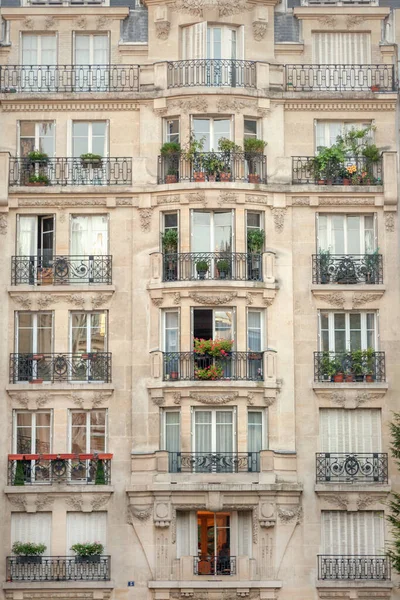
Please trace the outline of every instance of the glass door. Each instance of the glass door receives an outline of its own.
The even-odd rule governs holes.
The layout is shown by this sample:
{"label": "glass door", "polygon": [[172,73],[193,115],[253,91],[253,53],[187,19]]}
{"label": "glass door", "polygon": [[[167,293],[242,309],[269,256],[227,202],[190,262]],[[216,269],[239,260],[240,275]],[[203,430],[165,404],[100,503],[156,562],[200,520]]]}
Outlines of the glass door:
{"label": "glass door", "polygon": [[252,380],[261,380],[262,378],[263,359],[262,350],[262,315],[261,311],[249,310],[248,313],[247,334],[248,340],[248,378]]}
{"label": "glass door", "polygon": [[[234,340],[234,313],[232,309],[193,309],[193,339],[216,340]],[[195,374],[200,380],[203,376],[211,367],[216,370],[218,379],[229,379],[232,375],[236,360],[232,360],[232,353],[230,352],[222,356],[214,357],[208,354],[194,354],[194,368]]]}
{"label": "glass door", "polygon": [[106,380],[107,359],[104,354],[106,352],[107,340],[107,334],[106,329],[107,321],[105,312],[87,312],[79,313],[73,312],[71,315],[71,352],[72,352],[70,369],[71,371],[70,376],[72,381],[93,381],[100,382]]}
{"label": "glass door", "polygon": [[89,283],[101,283],[104,279],[104,274],[106,270],[106,265],[104,261],[101,257],[108,255],[108,215],[96,215],[86,216],[80,215],[71,217],[71,231],[70,258],[72,269],[72,276],[81,277],[88,280]]}
{"label": "glass door", "polygon": [[207,60],[208,69],[207,76],[207,85],[214,86],[226,86],[235,87],[237,84],[236,72],[237,44],[237,29],[224,26],[207,26]]}
{"label": "glass door", "polygon": [[[47,454],[51,453],[51,411],[17,411],[14,415],[14,423],[13,452],[17,454]],[[50,482],[50,461],[38,460],[21,461],[23,466],[24,476],[24,482],[29,483]],[[15,468],[15,476],[17,475],[16,471],[17,465]]]}
{"label": "glass door", "polygon": [[76,34],[75,39],[75,86],[78,91],[106,91],[109,87],[109,76],[108,72],[109,56],[109,42],[108,35],[100,34]]}
{"label": "glass door", "polygon": [[[233,211],[217,212],[193,211],[192,218],[191,252],[195,254],[192,267],[192,277],[200,279],[217,279],[221,278],[222,264],[226,269],[224,278],[229,279],[232,273]],[[199,262],[203,263],[203,268],[207,267],[206,270],[200,268]]]}
{"label": "glass door", "polygon": [[195,472],[213,472],[218,473],[235,471],[234,442],[235,423],[234,422],[234,414],[232,410],[194,410],[194,417],[193,439],[194,463]]}
{"label": "glass door", "polygon": [[[107,121],[101,121],[87,122],[77,121],[72,123],[72,154],[74,158],[74,169],[73,178],[74,182],[79,184],[81,179],[83,183],[90,183],[94,185],[101,185],[106,180],[108,165],[101,158],[108,155],[107,148]],[[85,155],[96,155],[95,157],[91,156],[85,158]]]}
{"label": "glass door", "polygon": [[264,450],[263,437],[263,415],[262,411],[248,411],[248,429],[247,434],[248,438],[248,471],[259,472],[260,468],[260,452]]}
{"label": "glass door", "polygon": [[199,511],[197,515],[198,547],[198,575],[231,575],[231,515],[228,513],[214,513]]}
{"label": "glass door", "polygon": [[38,383],[44,381],[50,381],[53,379],[52,352],[53,328],[53,312],[23,312],[21,311],[16,313],[16,357],[17,365],[14,365],[14,372],[18,382],[38,381]]}
{"label": "glass door", "polygon": [[57,87],[56,64],[57,66],[57,43],[55,34],[36,34],[22,33],[21,60],[21,91],[54,91]]}
{"label": "glass door", "polygon": [[[76,455],[83,454],[105,453],[107,451],[106,444],[107,437],[106,426],[106,420],[107,414],[105,410],[94,410],[90,411],[71,411],[69,425],[69,452]],[[90,459],[74,459],[70,461],[70,477],[73,482],[94,483],[96,478],[96,471],[98,463]]]}
{"label": "glass door", "polygon": [[169,466],[169,473],[176,473],[181,472],[180,438],[180,411],[165,410],[163,414],[163,439],[162,448],[168,452]]}

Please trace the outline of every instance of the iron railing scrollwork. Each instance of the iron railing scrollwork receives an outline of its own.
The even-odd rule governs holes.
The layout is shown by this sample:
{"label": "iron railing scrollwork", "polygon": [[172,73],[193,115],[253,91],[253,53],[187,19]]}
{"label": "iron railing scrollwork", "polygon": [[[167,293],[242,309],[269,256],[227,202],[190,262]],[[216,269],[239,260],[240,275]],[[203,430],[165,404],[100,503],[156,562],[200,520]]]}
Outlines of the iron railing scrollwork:
{"label": "iron railing scrollwork", "polygon": [[236,453],[230,452],[217,452],[213,453],[207,452],[169,452],[169,471],[172,473],[226,473],[249,472],[260,472],[260,457],[259,452]]}
{"label": "iron railing scrollwork", "polygon": [[256,62],[243,60],[229,59],[191,59],[171,62],[167,62],[167,88],[175,88],[201,86],[212,87],[229,87],[256,88]]}
{"label": "iron railing scrollwork", "polygon": [[316,481],[319,482],[368,483],[387,483],[388,479],[388,455],[385,453],[349,453],[322,452],[316,454]]}
{"label": "iron railing scrollwork", "polygon": [[[263,277],[262,268],[262,253],[256,253],[210,252],[197,253],[187,252],[189,253],[177,253],[163,254],[163,281],[221,280],[242,281],[262,281]],[[198,269],[197,264],[203,265],[203,269]],[[208,270],[204,270],[205,263]]]}
{"label": "iron railing scrollwork", "polygon": [[310,156],[295,157],[292,157],[292,184],[299,184],[338,185],[371,186],[382,185],[383,181],[383,176],[382,157],[376,162],[372,163],[365,157],[360,156],[354,157],[348,156],[342,164],[335,161],[328,161],[323,170],[320,171],[314,157]]}
{"label": "iron railing scrollwork", "polygon": [[365,92],[394,92],[397,86],[395,70],[395,66],[390,64],[288,64],[285,67],[285,86],[287,91],[300,92],[317,91],[340,92],[352,91]]}
{"label": "iron railing scrollwork", "polygon": [[158,156],[158,184],[169,184],[190,181],[203,182],[207,181],[226,182],[238,182],[260,184],[267,184],[267,174],[266,157],[263,153],[231,152],[197,152],[191,158],[182,153],[174,153]]}
{"label": "iron railing scrollwork", "polygon": [[6,561],[7,582],[41,582],[74,581],[109,581],[111,578],[110,572],[111,564],[111,557],[108,555],[97,555],[88,557],[70,556],[7,556]]}
{"label": "iron railing scrollwork", "polygon": [[371,253],[372,254],[354,255],[343,255],[323,254],[313,255],[312,259],[313,279],[313,284],[326,284],[330,283],[347,284],[383,284],[383,258],[381,254]]}
{"label": "iron railing scrollwork", "polygon": [[7,93],[47,93],[90,92],[140,92],[139,78],[140,74],[140,65],[102,65],[0,65],[0,92]]}
{"label": "iron railing scrollwork", "polygon": [[35,383],[62,381],[73,383],[86,382],[94,382],[111,383],[111,375],[112,354],[108,352],[90,352],[86,353],[13,353],[10,356],[10,383],[30,382]]}
{"label": "iron railing scrollwork", "polygon": [[337,352],[322,351],[314,352],[314,381],[318,382],[331,381],[338,383],[345,381],[349,381],[386,382],[385,361],[385,352],[379,351],[368,352],[370,351],[359,351]]}
{"label": "iron railing scrollwork", "polygon": [[180,380],[200,381],[202,380],[263,381],[263,358],[264,352],[243,352],[231,351],[226,356],[216,357],[202,355],[192,352],[163,352],[163,380]]}
{"label": "iron railing scrollwork", "polygon": [[236,575],[236,557],[232,556],[202,556],[200,557],[194,557],[193,570],[194,575]]}
{"label": "iron railing scrollwork", "polygon": [[12,256],[11,261],[11,285],[32,285],[41,286],[45,285],[88,284],[94,283],[112,285],[112,256],[96,255],[83,256],[57,255],[51,256]]}
{"label": "iron railing scrollwork", "polygon": [[318,555],[318,580],[390,580],[390,560],[387,556],[371,555]]}
{"label": "iron railing scrollwork", "polygon": [[11,157],[9,169],[9,186],[47,186],[58,185],[62,186],[71,185],[132,185],[132,159],[121,157],[106,157],[90,162],[79,157],[57,157],[47,158],[40,162],[36,162],[26,157],[22,158]]}
{"label": "iron railing scrollwork", "polygon": [[111,482],[111,460],[108,458],[102,458],[102,455],[69,455],[33,454],[27,453],[15,459],[15,455],[9,455],[8,464],[8,485],[16,485],[51,484],[64,482],[73,484],[80,483],[109,485]]}

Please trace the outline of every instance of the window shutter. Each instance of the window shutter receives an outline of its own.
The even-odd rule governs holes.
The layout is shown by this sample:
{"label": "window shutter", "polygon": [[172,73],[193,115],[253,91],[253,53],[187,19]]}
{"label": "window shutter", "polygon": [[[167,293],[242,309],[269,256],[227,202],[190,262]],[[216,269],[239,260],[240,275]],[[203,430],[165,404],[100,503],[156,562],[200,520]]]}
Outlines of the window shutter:
{"label": "window shutter", "polygon": [[12,513],[11,518],[11,543],[18,541],[25,543],[30,542],[38,544],[42,543],[46,545],[46,550],[44,554],[51,555],[51,513],[45,512],[38,512],[34,514],[20,513]]}
{"label": "window shutter", "polygon": [[377,511],[360,511],[356,512],[338,511],[322,511],[322,550],[323,554],[345,555],[378,555],[384,553],[384,525],[383,512]]}
{"label": "window shutter", "polygon": [[381,452],[381,415],[379,409],[357,409],[353,410],[339,409],[321,409],[320,414],[320,444],[322,452]]}
{"label": "window shutter", "polygon": [[66,555],[74,555],[74,553],[71,549],[71,546],[77,543],[94,542],[94,541],[99,542],[105,547],[103,553],[106,553],[107,529],[107,512],[95,512],[89,513],[67,512],[67,542]]}
{"label": "window shutter", "polygon": [[325,64],[354,65],[371,64],[371,42],[369,33],[355,33],[339,32],[335,33],[319,32],[313,34],[313,63],[320,65]]}
{"label": "window shutter", "polygon": [[251,559],[252,555],[252,529],[251,518],[252,514],[248,511],[238,511],[238,556],[245,556]]}

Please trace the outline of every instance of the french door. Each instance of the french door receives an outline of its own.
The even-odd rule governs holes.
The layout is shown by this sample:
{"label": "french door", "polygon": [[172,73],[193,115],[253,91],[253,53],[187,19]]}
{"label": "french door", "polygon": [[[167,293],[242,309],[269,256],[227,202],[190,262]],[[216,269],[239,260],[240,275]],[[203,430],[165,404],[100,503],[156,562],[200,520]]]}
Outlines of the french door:
{"label": "french door", "polygon": [[[13,422],[13,453],[18,454],[47,454],[51,453],[52,438],[51,432],[52,422],[52,415],[51,411],[15,411]],[[24,477],[25,483],[48,483],[50,480],[50,461],[39,460],[23,461]]]}
{"label": "french door", "polygon": [[[106,446],[107,440],[107,410],[78,411],[72,410],[69,414],[69,452],[76,454],[83,454],[104,453],[108,450]],[[94,483],[96,476],[96,471],[92,460],[85,460],[81,461],[72,459],[70,462],[70,479],[75,482],[82,481],[86,483]]]}
{"label": "french door", "polygon": [[376,313],[368,313],[338,312],[322,311],[319,313],[320,327],[320,350],[334,352],[347,352],[357,350],[367,350],[369,347],[375,349],[377,345]]}
{"label": "french door", "polygon": [[[221,211],[215,212],[194,210],[191,214],[191,252],[195,254],[192,261],[191,268],[191,278],[215,279],[220,277],[218,266],[222,265],[219,261],[223,260],[228,266],[227,278],[230,278],[234,266],[232,262],[233,234],[233,219],[234,215],[233,211]],[[197,266],[198,261],[206,262],[207,266],[207,270],[202,276]]]}
{"label": "french door", "polygon": [[334,453],[381,453],[381,413],[379,409],[368,409],[363,408],[354,410],[338,409],[320,409],[320,442],[321,452]]}
{"label": "french door", "polygon": [[194,462],[194,472],[214,472],[218,473],[235,471],[235,465],[234,450],[236,446],[236,413],[235,409],[217,410],[209,410],[195,409],[193,412],[192,431]]}
{"label": "french door", "polygon": [[317,217],[317,225],[318,237],[317,239],[318,251],[328,251],[332,254],[337,255],[357,255],[370,254],[374,252],[377,246],[376,223],[376,217],[374,214],[368,215],[335,214],[331,215],[318,214]]}
{"label": "french door", "polygon": [[75,216],[71,216],[71,231],[70,250],[71,254],[70,258],[72,271],[76,274],[76,278],[82,277],[90,283],[100,283],[104,281],[105,267],[104,262],[100,257],[107,256],[109,244],[108,235],[109,222],[108,215],[83,215]]}
{"label": "french door", "polygon": [[38,380],[51,381],[53,377],[52,362],[46,355],[52,354],[53,338],[53,312],[32,312],[16,311],[15,344],[16,354],[14,368],[14,377],[19,382],[26,382],[34,380]]}
{"label": "french door", "polygon": [[70,376],[72,381],[104,381],[107,377],[107,360],[104,354],[107,348],[107,317],[106,312],[72,312],[70,318],[71,335],[70,337],[71,351],[72,355],[70,365]]}
{"label": "french door", "polygon": [[31,285],[42,285],[53,282],[53,260],[55,227],[53,215],[27,216],[29,215],[17,215],[17,246],[16,250],[17,256],[14,267],[13,280],[15,284],[20,283],[28,283]]}
{"label": "french door", "polygon": [[359,511],[355,512],[339,511],[322,511],[321,515],[322,519],[321,527],[322,537],[322,548],[323,554],[336,556],[363,555],[375,556],[384,554],[385,541],[384,540],[384,517],[382,511]]}
{"label": "french door", "polygon": [[192,121],[192,127],[194,138],[198,141],[203,141],[204,152],[218,151],[219,147],[219,139],[231,139],[232,122],[231,119],[225,118],[216,118],[194,117]]}
{"label": "french door", "polygon": [[58,80],[56,71],[57,59],[57,39],[55,34],[37,34],[23,33],[21,43],[21,77],[20,79],[21,91],[52,91],[57,88]]}
{"label": "french door", "polygon": [[107,34],[75,34],[75,89],[78,91],[106,91],[109,87],[109,75],[107,67],[109,64],[109,39]]}
{"label": "french door", "polygon": [[165,410],[162,414],[162,433],[161,448],[168,452],[169,460],[169,472],[173,473],[180,472],[180,450],[181,446],[180,433],[180,411]]}
{"label": "french door", "polygon": [[199,575],[231,575],[231,517],[230,513],[213,513],[200,510],[197,515],[198,547],[198,557],[197,570]]}

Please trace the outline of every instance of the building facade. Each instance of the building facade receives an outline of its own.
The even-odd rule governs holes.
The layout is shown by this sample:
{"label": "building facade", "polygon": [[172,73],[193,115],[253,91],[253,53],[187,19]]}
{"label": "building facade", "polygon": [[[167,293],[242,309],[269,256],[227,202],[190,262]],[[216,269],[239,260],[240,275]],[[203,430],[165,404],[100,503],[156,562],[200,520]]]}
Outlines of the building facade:
{"label": "building facade", "polygon": [[[1,391],[0,482],[1,596],[8,600],[185,600],[278,600],[391,599],[399,597],[398,580],[384,552],[391,534],[385,517],[390,490],[398,490],[399,475],[390,455],[390,423],[400,390],[399,301],[397,42],[400,38],[400,8],[395,0],[177,0],[2,0],[0,11],[0,199]],[[100,543],[90,557],[76,544]],[[44,545],[32,556],[23,544]]]}

